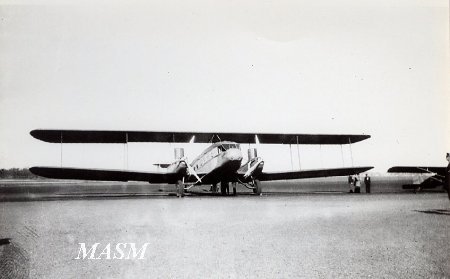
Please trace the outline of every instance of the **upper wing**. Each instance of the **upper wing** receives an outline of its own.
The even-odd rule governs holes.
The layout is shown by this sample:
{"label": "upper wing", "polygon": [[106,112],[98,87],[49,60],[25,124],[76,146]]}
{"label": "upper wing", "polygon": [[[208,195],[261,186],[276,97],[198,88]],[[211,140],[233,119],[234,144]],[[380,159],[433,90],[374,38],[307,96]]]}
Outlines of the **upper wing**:
{"label": "upper wing", "polygon": [[126,171],[120,170],[91,169],[73,168],[43,167],[32,167],[29,171],[37,175],[49,178],[64,179],[96,180],[103,181],[143,181],[153,183],[175,183],[183,177],[180,174],[176,173],[141,172]]}
{"label": "upper wing", "polygon": [[442,176],[445,176],[445,172],[446,168],[444,167],[440,167],[420,166],[396,166],[388,169],[389,174],[390,173],[435,173]]}
{"label": "upper wing", "polygon": [[371,137],[368,135],[355,135],[345,134],[337,135],[315,134],[280,134],[258,133],[222,133],[208,132],[204,133],[198,132],[178,132],[144,131],[109,131],[87,130],[47,130],[40,129],[29,132],[34,137],[40,140],[53,143],[115,143],[138,142],[188,142],[195,136],[195,143],[204,143],[215,142],[224,140],[233,141],[239,143],[256,143],[256,135],[260,144],[348,144],[355,143]]}
{"label": "upper wing", "polygon": [[343,168],[321,169],[304,170],[298,171],[276,172],[264,172],[257,178],[262,181],[279,180],[297,179],[310,178],[326,177],[337,176],[344,176],[358,174],[364,172],[373,168],[374,167],[355,167],[351,168]]}

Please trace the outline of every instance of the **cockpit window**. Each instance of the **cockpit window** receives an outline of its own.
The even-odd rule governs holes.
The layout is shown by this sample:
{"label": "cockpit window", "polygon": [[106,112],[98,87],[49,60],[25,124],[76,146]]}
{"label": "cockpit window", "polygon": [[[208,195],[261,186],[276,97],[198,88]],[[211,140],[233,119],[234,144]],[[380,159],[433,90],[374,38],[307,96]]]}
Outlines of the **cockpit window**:
{"label": "cockpit window", "polygon": [[239,144],[231,143],[233,144],[222,144],[219,146],[218,147],[221,151],[225,151],[229,149],[240,149],[240,148]]}

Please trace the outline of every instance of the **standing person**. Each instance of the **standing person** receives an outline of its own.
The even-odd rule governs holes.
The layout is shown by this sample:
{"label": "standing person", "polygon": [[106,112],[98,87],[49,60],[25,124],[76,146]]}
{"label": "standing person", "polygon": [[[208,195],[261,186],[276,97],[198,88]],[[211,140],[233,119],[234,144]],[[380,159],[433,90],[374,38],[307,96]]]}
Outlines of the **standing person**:
{"label": "standing person", "polygon": [[348,181],[349,187],[350,188],[349,193],[353,193],[353,178],[350,174],[348,177]]}
{"label": "standing person", "polygon": [[367,172],[364,179],[364,181],[366,189],[366,193],[370,193],[371,179],[368,175]]}
{"label": "standing person", "polygon": [[360,188],[361,184],[360,179],[358,174],[356,177],[355,175],[354,184],[355,188],[354,192],[356,193],[360,193]]}
{"label": "standing person", "polygon": [[449,162],[446,168],[445,177],[445,182],[444,187],[446,188],[448,195],[450,201],[450,153],[447,153],[446,156],[446,160]]}

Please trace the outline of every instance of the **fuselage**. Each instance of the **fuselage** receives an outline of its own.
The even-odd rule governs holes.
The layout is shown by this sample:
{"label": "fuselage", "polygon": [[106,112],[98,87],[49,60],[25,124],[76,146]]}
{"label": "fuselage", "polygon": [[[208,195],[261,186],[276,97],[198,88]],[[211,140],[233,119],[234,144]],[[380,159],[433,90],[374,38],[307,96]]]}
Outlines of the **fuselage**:
{"label": "fuselage", "polygon": [[191,165],[195,172],[205,174],[202,180],[202,184],[211,184],[221,182],[234,181],[237,170],[241,167],[241,163],[243,158],[239,144],[227,141],[222,142],[218,142],[213,144],[203,151],[197,158],[192,161]]}

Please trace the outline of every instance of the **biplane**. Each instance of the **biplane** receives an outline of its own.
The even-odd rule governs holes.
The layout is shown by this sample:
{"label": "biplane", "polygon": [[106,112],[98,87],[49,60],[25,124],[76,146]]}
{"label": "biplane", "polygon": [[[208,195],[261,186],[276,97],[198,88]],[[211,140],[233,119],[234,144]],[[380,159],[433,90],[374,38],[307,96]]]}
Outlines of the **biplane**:
{"label": "biplane", "polygon": [[191,162],[185,157],[183,148],[174,148],[175,158],[171,164],[157,164],[165,171],[140,172],[125,170],[92,169],[59,167],[33,167],[29,170],[37,175],[49,178],[110,181],[143,181],[158,184],[177,184],[177,195],[183,196],[186,190],[199,185],[211,185],[211,191],[216,193],[220,183],[220,192],[225,195],[229,190],[230,182],[233,186],[233,194],[236,194],[236,184],[238,183],[252,190],[256,194],[262,194],[261,181],[281,180],[352,175],[367,171],[374,167],[352,167],[302,170],[277,172],[263,172],[264,160],[258,156],[256,148],[248,148],[248,159],[244,161],[240,144],[276,144],[337,145],[352,144],[370,138],[370,135],[341,135],[307,134],[229,133],[177,132],[135,131],[64,130],[47,130],[39,129],[29,132],[34,138],[51,143],[119,143],[126,144],[132,142],[201,143],[211,143],[208,147]]}
{"label": "biplane", "polygon": [[388,173],[409,173],[415,175],[415,180],[413,184],[406,184],[401,187],[404,189],[408,189],[418,192],[425,189],[434,189],[441,186],[445,187],[444,183],[445,181],[445,175],[446,169],[445,167],[425,166],[395,166],[388,169]]}

